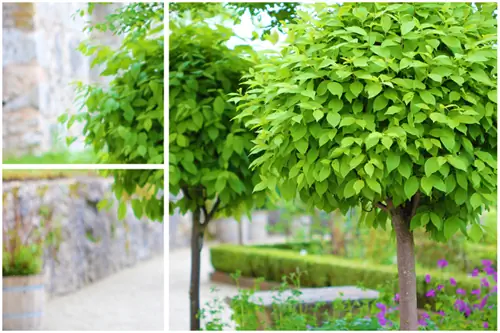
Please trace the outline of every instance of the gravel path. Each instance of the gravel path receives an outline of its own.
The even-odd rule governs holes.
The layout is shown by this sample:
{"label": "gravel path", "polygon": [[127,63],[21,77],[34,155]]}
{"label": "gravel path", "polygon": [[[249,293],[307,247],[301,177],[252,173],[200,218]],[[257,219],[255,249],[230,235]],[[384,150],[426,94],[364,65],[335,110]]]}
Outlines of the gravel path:
{"label": "gravel path", "polygon": [[[191,262],[190,257],[190,248],[172,249],[169,254],[169,329],[173,331],[187,331],[190,329],[189,313],[189,289],[190,267]],[[201,270],[200,293],[201,303],[211,302],[215,298],[223,299],[228,296],[232,296],[237,294],[237,287],[229,285],[212,283],[209,279],[209,275],[213,270],[210,262],[208,245],[202,251]],[[222,317],[225,323],[230,323],[231,311],[228,306],[224,303]],[[214,287],[218,290],[215,292],[211,291]]]}
{"label": "gravel path", "polygon": [[47,302],[43,328],[45,330],[137,330],[141,331],[148,330],[164,330],[164,268],[163,257],[159,256],[126,269],[71,294],[53,299]]}

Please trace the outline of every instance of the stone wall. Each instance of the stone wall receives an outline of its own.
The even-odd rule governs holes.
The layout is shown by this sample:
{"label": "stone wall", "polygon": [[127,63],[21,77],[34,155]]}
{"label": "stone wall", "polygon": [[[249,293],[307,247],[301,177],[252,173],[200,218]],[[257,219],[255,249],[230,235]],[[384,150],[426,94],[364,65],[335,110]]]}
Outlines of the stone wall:
{"label": "stone wall", "polygon": [[[83,149],[83,139],[80,134],[82,127],[77,124],[69,132],[57,122],[57,117],[66,112],[72,113],[76,111],[74,87],[71,82],[78,81],[98,81],[98,69],[91,71],[89,58],[82,56],[77,49],[80,42],[86,39],[90,36],[82,31],[87,21],[101,22],[104,17],[119,5],[97,5],[92,16],[73,17],[77,10],[86,8],[87,3],[3,3],[3,57],[2,61],[3,73],[3,147],[5,156],[17,156],[25,154],[39,154],[65,145],[62,136],[71,135],[81,138],[72,146],[73,151]],[[119,44],[119,37],[103,34],[91,36],[93,41],[114,45]]]}
{"label": "stone wall", "polygon": [[[14,203],[12,190],[18,188],[18,205],[24,223],[38,225],[42,219],[41,209],[52,212],[52,224],[60,229],[60,237],[55,244],[58,248],[53,247],[46,250],[44,264],[48,295],[55,296],[72,292],[88,284],[101,279],[115,272],[157,255],[163,254],[163,223],[136,219],[130,206],[124,221],[118,220],[116,201],[111,191],[112,179],[86,177],[82,178],[41,181],[3,182],[4,201],[3,226],[11,229],[14,222]],[[106,198],[113,200],[114,204],[109,210],[98,210],[97,203]]]}

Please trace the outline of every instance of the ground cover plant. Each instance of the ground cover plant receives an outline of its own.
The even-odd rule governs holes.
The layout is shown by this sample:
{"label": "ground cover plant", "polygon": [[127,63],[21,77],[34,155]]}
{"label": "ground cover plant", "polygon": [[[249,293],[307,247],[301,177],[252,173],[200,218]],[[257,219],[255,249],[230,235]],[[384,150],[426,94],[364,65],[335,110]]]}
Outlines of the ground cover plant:
{"label": "ground cover plant", "polygon": [[[425,309],[418,310],[417,329],[422,331],[435,330],[497,330],[497,272],[487,259],[480,264],[481,268],[471,272],[473,278],[480,281],[480,287],[467,292],[457,286],[453,276],[443,284],[436,283],[431,275],[427,275],[425,282],[431,287],[425,296],[429,301]],[[342,315],[323,315],[305,311],[304,307],[299,305],[300,287],[297,278],[301,273],[293,273],[289,276],[284,276],[283,283],[279,289],[279,296],[290,288],[291,281],[295,292],[283,302],[273,301],[272,310],[273,326],[267,328],[271,330],[295,330],[330,331],[363,330],[371,331],[384,330],[399,330],[400,298],[399,294],[395,294],[390,290],[381,289],[380,298],[374,303],[355,303],[350,306],[337,301],[331,306]],[[233,311],[232,319],[235,323],[230,323],[221,318],[224,307],[221,300],[216,298],[211,302],[206,304],[202,312],[205,323],[205,330],[221,330],[225,329],[248,330],[256,330],[262,323],[259,314],[265,310],[251,297],[258,288],[258,281],[256,288],[249,290],[240,289],[238,295],[232,299],[230,304]],[[445,258],[436,263],[445,271],[447,265]],[[232,276],[238,281],[241,274],[237,273]],[[446,288],[453,292],[445,293]]]}
{"label": "ground cover plant", "polygon": [[413,231],[421,228],[433,239],[444,242],[459,230],[469,239],[478,241],[484,233],[478,216],[496,201],[497,122],[496,107],[496,4],[444,3],[347,3],[339,5],[314,4],[308,7],[310,11],[296,11],[297,16],[292,24],[285,25],[289,43],[273,56],[267,56],[249,72],[243,85],[247,90],[233,96],[241,114],[236,118],[243,120],[249,128],[259,132],[252,152],[261,154],[252,165],[260,172],[261,182],[255,187],[255,191],[278,189],[291,200],[297,193],[308,206],[330,211],[339,208],[345,214],[349,208],[361,205],[364,211],[364,222],[373,227],[385,225],[389,218],[396,237],[400,295],[400,330],[414,330],[418,329],[414,236]]}

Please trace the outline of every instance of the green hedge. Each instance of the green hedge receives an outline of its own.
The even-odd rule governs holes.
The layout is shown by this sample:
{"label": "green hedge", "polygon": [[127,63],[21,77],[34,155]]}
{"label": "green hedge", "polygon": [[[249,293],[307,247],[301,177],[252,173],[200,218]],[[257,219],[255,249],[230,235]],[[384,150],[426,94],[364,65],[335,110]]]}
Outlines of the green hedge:
{"label": "green hedge", "polygon": [[[366,262],[347,259],[333,256],[311,255],[299,255],[294,251],[278,249],[240,246],[241,245],[222,245],[211,248],[211,262],[215,270],[229,274],[241,271],[242,276],[255,278],[262,277],[269,281],[281,282],[283,276],[296,272],[297,267],[301,272],[308,272],[301,277],[301,287],[316,287],[358,285],[371,289],[378,289],[382,286],[392,287],[395,293],[398,286],[397,267],[393,266],[374,265]],[[476,278],[470,278],[463,274],[451,274],[438,270],[425,269],[417,272],[417,290],[419,301],[419,306],[422,307],[425,300],[425,295],[427,291],[437,284],[443,284],[447,293],[455,296],[455,288],[450,288],[449,280],[451,276],[456,279],[458,287],[462,288],[468,291],[479,287],[480,281]],[[432,278],[430,287],[425,282],[425,274],[430,274]]]}

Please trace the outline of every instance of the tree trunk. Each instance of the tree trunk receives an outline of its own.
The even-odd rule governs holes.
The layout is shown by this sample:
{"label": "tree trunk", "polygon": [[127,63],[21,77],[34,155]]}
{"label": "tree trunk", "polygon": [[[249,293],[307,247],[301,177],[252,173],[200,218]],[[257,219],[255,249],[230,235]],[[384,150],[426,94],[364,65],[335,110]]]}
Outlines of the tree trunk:
{"label": "tree trunk", "polygon": [[415,257],[414,239],[413,234],[409,229],[410,223],[410,218],[409,220],[400,208],[399,210],[392,212],[392,223],[396,233],[397,245],[397,260],[399,280],[399,289],[400,299],[399,303],[400,317],[400,330],[418,330],[417,303],[416,280]]}
{"label": "tree trunk", "polygon": [[201,209],[198,208],[193,212],[192,219],[191,255],[191,271],[189,295],[190,299],[190,328],[192,331],[196,331],[200,330],[200,319],[198,316],[200,309],[200,279],[201,257],[201,252],[203,244],[203,233],[207,220],[203,226],[200,219],[201,215]]}

